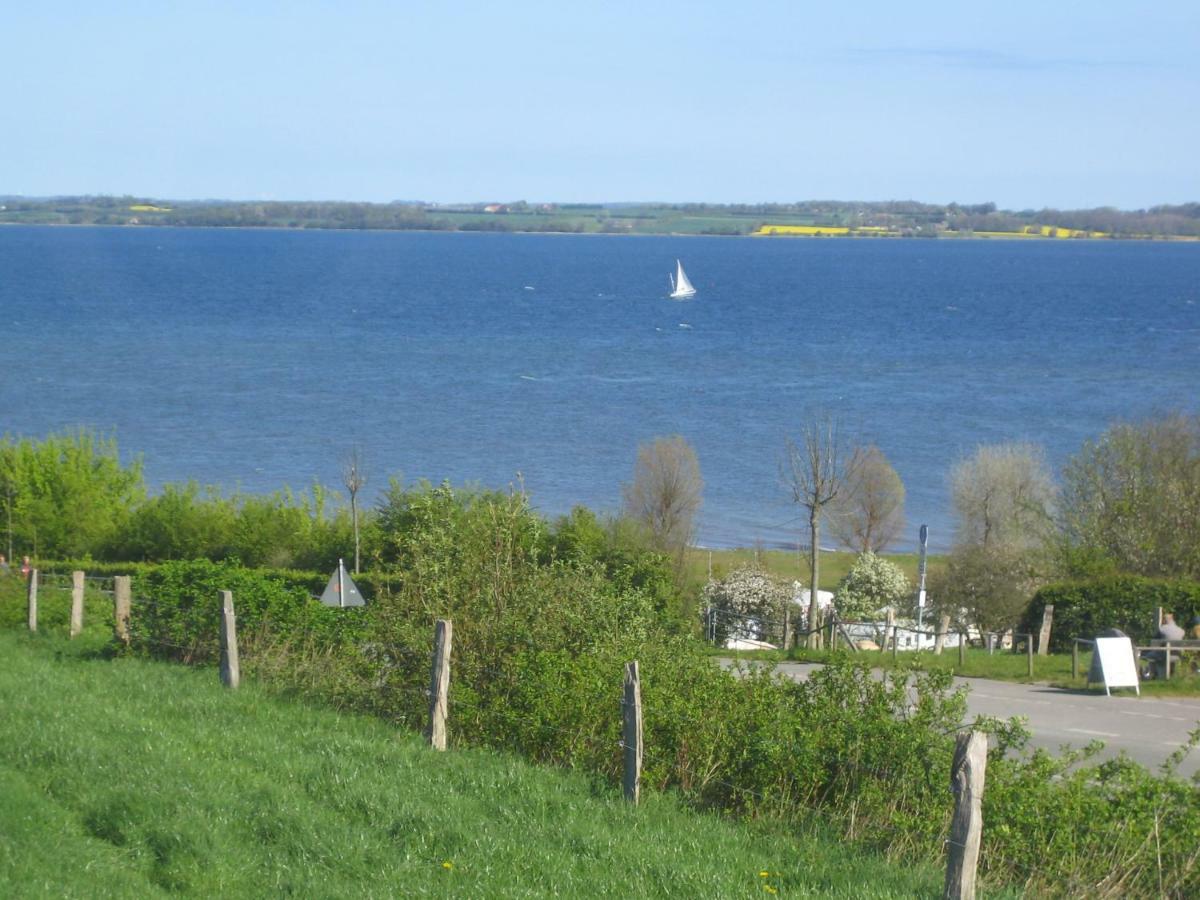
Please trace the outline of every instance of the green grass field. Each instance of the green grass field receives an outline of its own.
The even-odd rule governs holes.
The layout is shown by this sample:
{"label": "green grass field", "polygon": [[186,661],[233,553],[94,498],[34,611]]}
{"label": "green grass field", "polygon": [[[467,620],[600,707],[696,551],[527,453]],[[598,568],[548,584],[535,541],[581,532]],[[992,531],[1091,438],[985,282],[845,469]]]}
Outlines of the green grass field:
{"label": "green grass field", "polygon": [[[690,583],[703,585],[707,579],[711,555],[712,574],[716,578],[721,578],[734,569],[755,561],[774,574],[790,580],[799,580],[806,585],[810,577],[807,555],[803,557],[795,551],[773,550],[756,550],[752,548],[710,550],[703,548],[690,548],[685,559],[686,577]],[[820,555],[820,589],[834,590],[854,562],[857,554],[847,551],[823,551]],[[900,567],[915,587],[918,564],[918,554],[883,554],[887,559]],[[933,572],[944,563],[942,557],[932,556],[928,558],[927,571]]]}
{"label": "green grass field", "polygon": [[107,656],[99,622],[72,643],[54,625],[33,636],[12,629],[0,632],[0,880],[5,897],[299,896],[310,897],[738,896],[925,897],[939,893],[941,873],[930,868],[860,855],[835,843],[682,810],[670,797],[651,796],[637,810],[623,803],[614,788],[575,774],[531,767],[512,757],[477,751],[432,752],[415,736],[370,719],[341,715],[273,697],[251,683],[234,693],[221,689],[214,671]]}

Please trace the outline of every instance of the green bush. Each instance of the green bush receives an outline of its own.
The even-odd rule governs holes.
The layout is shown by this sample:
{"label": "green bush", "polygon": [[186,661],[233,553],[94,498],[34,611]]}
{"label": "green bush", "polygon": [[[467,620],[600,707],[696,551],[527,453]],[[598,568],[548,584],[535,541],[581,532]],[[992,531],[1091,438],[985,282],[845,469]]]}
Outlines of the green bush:
{"label": "green bush", "polygon": [[325,607],[303,588],[281,577],[247,569],[235,564],[197,560],[162,563],[135,580],[130,621],[132,649],[155,656],[189,662],[212,662],[219,649],[220,591],[232,591],[240,642],[318,642],[334,648],[357,634],[364,620],[360,610]]}
{"label": "green bush", "polygon": [[[39,573],[38,612],[38,630],[66,630],[69,624],[72,599],[70,572],[64,574]],[[28,628],[28,582],[18,575],[0,576],[0,628]],[[94,582],[85,584],[84,603],[84,625],[111,631],[113,619],[112,597],[103,593]]]}
{"label": "green bush", "polygon": [[1021,622],[1021,630],[1034,633],[1040,628],[1044,607],[1054,605],[1054,618],[1050,649],[1058,651],[1070,650],[1072,637],[1094,638],[1100,631],[1114,627],[1122,630],[1137,642],[1143,642],[1155,637],[1154,611],[1157,606],[1175,614],[1176,620],[1185,626],[1200,612],[1200,583],[1184,580],[1156,579],[1130,575],[1118,575],[1085,580],[1063,582],[1046,586],[1035,594]]}
{"label": "green bush", "polygon": [[[678,633],[662,607],[653,557],[629,550],[632,570],[647,572],[645,579],[622,576],[607,539],[580,516],[567,527],[551,528],[531,510],[524,495],[454,490],[445,486],[393,492],[386,510],[378,574],[359,579],[374,592],[372,604],[354,611],[324,607],[310,597],[328,579],[325,573],[251,571],[230,563],[168,562],[137,575],[132,625],[135,650],[187,661],[210,661],[216,656],[219,590],[233,590],[245,671],[281,688],[342,708],[366,711],[409,728],[424,726],[434,620],[447,617],[454,625],[450,714],[451,742],[517,751],[532,759],[619,779],[623,666],[638,659],[642,675],[646,787],[676,792],[698,806],[799,823],[818,821],[855,840],[906,858],[937,860],[942,856],[953,799],[946,786],[955,733],[966,726],[964,693],[945,671],[898,670],[876,678],[867,666],[842,656],[798,684],[764,670],[735,674],[713,665],[700,641]],[[1017,884],[1039,894],[1121,893],[1127,896],[1195,896],[1200,889],[1194,850],[1200,840],[1200,791],[1175,776],[1157,777],[1126,761],[1074,768],[1075,758],[1027,752],[1019,725],[990,721],[972,725],[991,732],[982,869],[988,885]],[[1173,587],[1140,592],[1141,604],[1171,606],[1182,615],[1197,586]],[[1104,604],[1126,612],[1133,582],[1108,578]],[[1071,623],[1071,601],[1062,593],[1053,597]],[[1070,638],[1072,626],[1061,619],[1057,634]],[[19,610],[19,596],[5,604]]]}

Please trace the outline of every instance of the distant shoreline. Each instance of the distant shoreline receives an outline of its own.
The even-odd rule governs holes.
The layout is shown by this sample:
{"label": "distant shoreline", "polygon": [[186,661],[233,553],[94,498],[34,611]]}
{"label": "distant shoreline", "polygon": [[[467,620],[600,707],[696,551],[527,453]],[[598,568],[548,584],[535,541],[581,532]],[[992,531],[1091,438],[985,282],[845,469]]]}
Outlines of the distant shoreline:
{"label": "distant shoreline", "polygon": [[107,195],[39,198],[0,196],[0,224],[215,228],[263,228],[283,230],[400,231],[544,234],[608,234],[612,235],[846,238],[911,238],[969,240],[1103,240],[1200,241],[1200,203],[1194,202],[1130,211],[1102,208],[1075,210],[999,210],[995,204],[931,204],[914,201],[855,202],[830,200],[739,204],[469,202],[452,204],[408,202],[162,200]]}
{"label": "distant shoreline", "polygon": [[683,232],[644,232],[499,229],[344,227],[321,225],[303,226],[236,224],[112,223],[23,222],[0,220],[0,227],[60,228],[75,229],[95,228],[150,231],[163,229],[290,232],[360,232],[401,234],[406,233],[476,235],[515,235],[632,238],[719,238],[794,241],[834,240],[841,241],[892,241],[896,240],[1001,241],[1028,243],[1200,243],[1200,236],[1184,235],[1131,235],[1115,234],[1098,237],[1079,236],[1067,238],[1033,234],[1009,233],[981,233],[949,231],[923,235],[894,233],[878,234],[842,234],[832,233],[810,234],[738,234]]}

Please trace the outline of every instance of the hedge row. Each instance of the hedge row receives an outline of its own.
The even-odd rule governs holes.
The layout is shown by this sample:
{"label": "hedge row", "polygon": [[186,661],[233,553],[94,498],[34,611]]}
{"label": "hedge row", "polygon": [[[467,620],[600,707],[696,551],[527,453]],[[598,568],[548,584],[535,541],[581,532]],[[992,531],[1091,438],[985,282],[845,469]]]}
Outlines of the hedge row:
{"label": "hedge row", "polygon": [[1069,652],[1073,637],[1093,638],[1102,631],[1111,628],[1119,628],[1137,642],[1144,642],[1156,636],[1154,613],[1157,607],[1174,614],[1177,622],[1186,628],[1200,611],[1200,583],[1186,580],[1155,579],[1128,575],[1118,575],[1100,578],[1052,584],[1039,590],[1032,600],[1021,622],[1021,630],[1035,632],[1040,626],[1045,605],[1054,605],[1054,622],[1051,639],[1051,650]]}

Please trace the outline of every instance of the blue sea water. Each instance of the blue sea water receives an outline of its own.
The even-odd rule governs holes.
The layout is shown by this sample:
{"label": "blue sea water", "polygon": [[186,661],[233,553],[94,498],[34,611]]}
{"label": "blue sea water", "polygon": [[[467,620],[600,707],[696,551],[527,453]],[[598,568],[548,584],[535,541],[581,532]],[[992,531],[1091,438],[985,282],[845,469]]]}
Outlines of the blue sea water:
{"label": "blue sea water", "polygon": [[[978,444],[1013,439],[1041,442],[1055,468],[1113,421],[1196,407],[1200,370],[1200,245],[1152,243],[756,239],[181,229],[0,227],[0,432],[38,436],[80,424],[116,434],[124,456],[142,454],[151,485],[190,479],[258,492],[338,480],[338,460],[353,444],[362,446],[377,491],[389,475],[505,487],[521,478],[537,507],[553,516],[578,503],[615,511],[639,442],[679,432],[697,448],[706,486],[699,540],[711,546],[795,543],[802,527],[778,475],[785,438],[821,409],[836,412],[848,433],[883,448],[907,486],[908,547],[925,521],[935,548],[948,545],[952,524],[946,480],[950,467]],[[675,259],[681,257],[699,294],[683,303],[666,299]]]}

